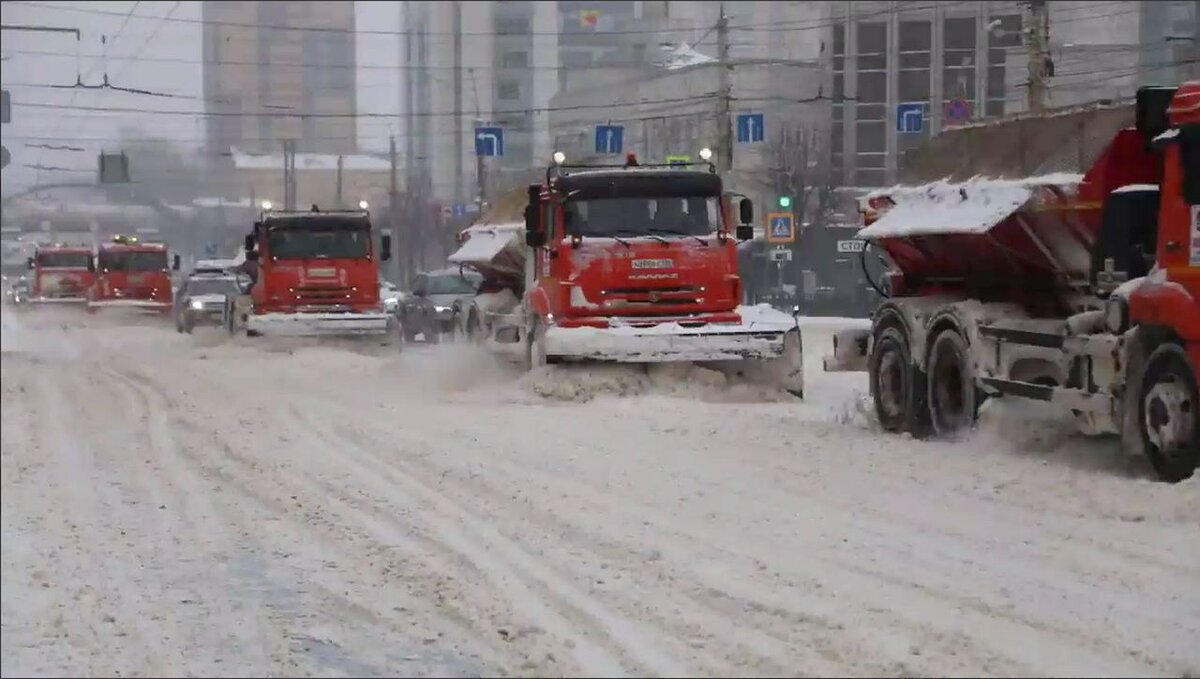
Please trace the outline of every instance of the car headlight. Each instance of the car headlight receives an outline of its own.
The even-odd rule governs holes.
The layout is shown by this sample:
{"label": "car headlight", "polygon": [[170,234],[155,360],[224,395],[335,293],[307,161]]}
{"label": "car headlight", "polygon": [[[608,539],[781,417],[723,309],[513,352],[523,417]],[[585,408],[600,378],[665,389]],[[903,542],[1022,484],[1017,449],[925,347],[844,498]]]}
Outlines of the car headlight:
{"label": "car headlight", "polygon": [[201,310],[203,307],[203,303],[198,300],[192,300],[190,303],[190,307],[194,310]]}
{"label": "car headlight", "polygon": [[1128,325],[1128,304],[1125,298],[1117,296],[1111,296],[1106,304],[1105,313],[1105,323],[1108,330],[1114,334],[1120,334],[1124,332]]}

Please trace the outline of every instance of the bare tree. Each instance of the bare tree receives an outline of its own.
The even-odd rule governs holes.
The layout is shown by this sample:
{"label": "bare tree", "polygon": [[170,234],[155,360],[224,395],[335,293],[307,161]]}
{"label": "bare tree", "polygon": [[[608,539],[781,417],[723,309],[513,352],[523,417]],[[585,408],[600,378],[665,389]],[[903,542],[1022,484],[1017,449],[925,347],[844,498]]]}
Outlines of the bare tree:
{"label": "bare tree", "polygon": [[143,194],[172,202],[189,202],[195,198],[207,195],[206,190],[210,188],[209,176],[204,166],[198,159],[195,151],[185,149],[165,138],[153,138],[132,127],[125,127],[120,130],[121,148],[130,158],[130,175]]}
{"label": "bare tree", "polygon": [[778,196],[789,196],[792,201],[792,211],[798,220],[820,225],[825,222],[834,204],[834,177],[830,166],[828,132],[817,126],[799,124],[782,128],[767,147],[765,167],[760,180]]}

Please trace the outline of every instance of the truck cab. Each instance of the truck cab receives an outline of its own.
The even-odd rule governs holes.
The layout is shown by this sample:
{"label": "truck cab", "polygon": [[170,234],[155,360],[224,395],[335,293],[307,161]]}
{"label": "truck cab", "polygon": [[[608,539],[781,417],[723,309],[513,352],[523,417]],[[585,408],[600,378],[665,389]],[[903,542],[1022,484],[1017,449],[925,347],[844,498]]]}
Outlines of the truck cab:
{"label": "truck cab", "polygon": [[167,246],[163,243],[141,242],[136,237],[117,235],[109,242],[103,243],[97,248],[89,266],[95,277],[87,296],[88,310],[93,311],[102,307],[132,307],[169,313],[173,305],[173,285],[170,272],[179,269],[180,259],[177,254],[170,259]]}
{"label": "truck cab", "polygon": [[228,327],[232,333],[243,320],[249,333],[312,334],[384,334],[392,327],[391,315],[384,312],[378,283],[380,262],[390,259],[391,241],[389,234],[383,234],[377,247],[366,203],[362,203],[359,210],[322,211],[315,204],[310,211],[275,211],[267,204],[260,219],[245,238],[245,271],[252,281],[248,300],[242,300],[239,310],[228,310],[227,317],[235,319]]}
{"label": "truck cab", "polygon": [[60,243],[40,246],[28,260],[28,267],[32,273],[30,291],[30,301],[37,303],[83,303],[95,277],[89,265],[91,258],[91,248],[84,246],[68,246]]}
{"label": "truck cab", "polygon": [[625,167],[567,169],[556,166],[545,183],[529,187],[529,204],[526,210],[527,244],[536,249],[529,261],[529,301],[536,314],[553,317],[557,327],[609,327],[615,323],[659,322],[678,318],[697,325],[710,322],[739,322],[736,310],[742,300],[742,283],[738,271],[735,232],[745,239],[752,237],[750,201],[742,200],[744,229],[732,229],[728,219],[731,197],[724,195],[721,177],[713,170],[673,167],[639,167],[631,155]]}

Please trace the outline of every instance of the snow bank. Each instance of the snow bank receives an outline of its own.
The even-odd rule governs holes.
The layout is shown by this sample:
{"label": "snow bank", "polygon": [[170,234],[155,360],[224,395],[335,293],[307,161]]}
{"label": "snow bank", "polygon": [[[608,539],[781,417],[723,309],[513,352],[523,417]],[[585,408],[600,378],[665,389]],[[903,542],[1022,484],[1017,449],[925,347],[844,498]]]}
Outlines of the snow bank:
{"label": "snow bank", "polygon": [[593,364],[545,366],[527,374],[520,381],[520,387],[529,393],[548,400],[584,403],[606,397],[657,396],[675,397],[697,401],[723,403],[741,403],[798,402],[794,397],[781,388],[748,382],[716,370],[689,363],[667,363],[643,365]]}

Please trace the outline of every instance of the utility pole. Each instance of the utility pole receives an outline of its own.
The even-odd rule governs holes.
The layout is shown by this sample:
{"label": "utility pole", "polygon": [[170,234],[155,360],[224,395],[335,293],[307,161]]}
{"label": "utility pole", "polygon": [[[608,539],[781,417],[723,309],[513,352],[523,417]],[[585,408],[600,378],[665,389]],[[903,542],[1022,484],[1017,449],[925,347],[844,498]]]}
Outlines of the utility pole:
{"label": "utility pole", "polygon": [[335,201],[337,209],[344,209],[345,205],[343,195],[343,176],[344,156],[340,153],[337,158],[335,186]]}
{"label": "utility pole", "polygon": [[723,174],[731,172],[733,165],[733,125],[731,105],[732,93],[731,75],[732,65],[729,52],[728,19],[725,12],[725,5],[722,1],[719,7],[720,15],[717,25],[718,59],[720,80],[718,97],[718,110],[719,142],[717,154],[718,166]]}
{"label": "utility pole", "polygon": [[1028,65],[1027,96],[1027,107],[1030,112],[1037,113],[1043,111],[1046,103],[1048,54],[1049,32],[1049,15],[1046,0],[1029,0],[1029,22],[1025,30]]}
{"label": "utility pole", "polygon": [[392,238],[394,253],[391,267],[393,271],[393,282],[400,286],[401,276],[399,250],[408,248],[400,239],[399,232],[399,222],[397,211],[399,198],[398,181],[398,160],[395,136],[391,135],[389,141],[389,156],[390,164],[388,210],[388,223]]}
{"label": "utility pole", "polygon": [[281,141],[283,146],[284,176],[284,210],[295,211],[297,198],[296,191],[295,146],[295,140],[291,139],[286,139]]}

